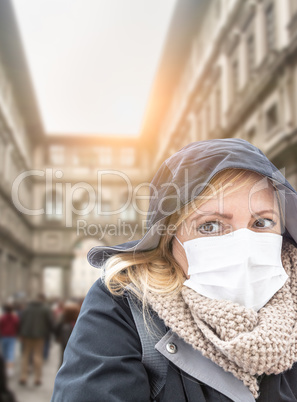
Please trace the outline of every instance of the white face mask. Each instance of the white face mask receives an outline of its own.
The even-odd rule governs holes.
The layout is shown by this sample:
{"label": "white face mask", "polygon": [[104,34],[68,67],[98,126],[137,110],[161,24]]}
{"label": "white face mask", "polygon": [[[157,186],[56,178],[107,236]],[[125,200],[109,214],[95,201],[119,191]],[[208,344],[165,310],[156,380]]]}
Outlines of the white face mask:
{"label": "white face mask", "polygon": [[187,241],[183,244],[176,238],[185,250],[188,263],[188,273],[191,277],[183,283],[200,294],[212,299],[227,300],[234,302],[257,311],[267,303],[271,298],[284,284],[288,277],[281,262],[282,236],[274,233],[259,233],[243,228],[225,235],[199,238]]}

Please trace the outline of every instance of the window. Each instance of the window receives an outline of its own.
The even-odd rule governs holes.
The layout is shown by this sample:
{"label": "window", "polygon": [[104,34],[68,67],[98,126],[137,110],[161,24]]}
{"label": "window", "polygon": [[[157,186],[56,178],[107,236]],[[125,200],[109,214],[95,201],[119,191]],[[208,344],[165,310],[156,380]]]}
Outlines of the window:
{"label": "window", "polygon": [[130,147],[132,148],[125,148],[121,149],[121,155],[120,157],[121,165],[124,166],[130,167],[134,165],[135,161],[135,152],[134,148]]}
{"label": "window", "polygon": [[265,15],[266,23],[266,38],[267,50],[269,51],[275,48],[275,15],[274,4],[272,3],[267,7]]}
{"label": "window", "polygon": [[78,152],[79,151],[75,150],[72,156],[72,161],[73,165],[78,166],[80,165],[80,158],[78,154]]}
{"label": "window", "polygon": [[106,166],[110,166],[112,163],[112,149],[109,147],[102,147],[100,148],[99,149],[99,161],[100,165]]}
{"label": "window", "polygon": [[[74,212],[78,215],[82,216],[87,219],[92,211],[93,210],[95,210],[95,199],[94,201],[95,194],[93,193],[89,193],[86,188],[80,187],[75,190],[73,194],[73,200],[72,198],[73,207],[78,211]],[[91,208],[93,205],[93,209]]]}
{"label": "window", "polygon": [[61,221],[63,217],[63,197],[61,193],[57,191],[48,191],[46,195],[45,206],[46,206],[45,211],[45,216],[48,221]]}
{"label": "window", "polygon": [[269,108],[266,114],[266,128],[267,132],[269,132],[275,128],[278,124],[278,114],[277,105],[275,104]]}
{"label": "window", "polygon": [[218,126],[218,128],[221,124],[221,90],[219,87],[216,91],[216,126]]}
{"label": "window", "polygon": [[43,286],[45,293],[46,297],[61,297],[61,296],[63,292],[63,269],[60,267],[51,267],[49,266],[44,268],[43,273]]}
{"label": "window", "polygon": [[231,70],[232,74],[231,80],[232,78],[232,91],[233,99],[235,98],[238,92],[239,84],[239,66],[238,61],[237,59],[232,62]]}
{"label": "window", "polygon": [[95,217],[106,220],[110,219],[113,214],[113,209],[112,204],[110,200],[98,200],[97,208],[94,208],[94,211]]}
{"label": "window", "polygon": [[49,164],[52,165],[63,165],[65,161],[65,150],[64,146],[55,145],[51,145],[49,149]]}
{"label": "window", "polygon": [[124,221],[135,221],[137,217],[136,211],[133,205],[134,204],[131,204],[127,206],[124,211],[121,212],[121,219]]}
{"label": "window", "polygon": [[254,69],[255,65],[255,40],[254,35],[250,35],[248,38],[247,43],[247,53],[248,71],[248,75],[250,76]]}
{"label": "window", "polygon": [[89,166],[92,160],[91,156],[91,152],[93,152],[89,149],[83,149],[79,151],[77,157],[79,161],[79,165],[82,166]]}
{"label": "window", "polygon": [[93,168],[98,166],[98,155],[102,165],[110,165],[111,159],[110,161],[111,156],[109,148],[95,147],[91,148],[87,148],[81,147],[81,149],[77,148],[73,149],[71,157],[73,165],[82,168]]}

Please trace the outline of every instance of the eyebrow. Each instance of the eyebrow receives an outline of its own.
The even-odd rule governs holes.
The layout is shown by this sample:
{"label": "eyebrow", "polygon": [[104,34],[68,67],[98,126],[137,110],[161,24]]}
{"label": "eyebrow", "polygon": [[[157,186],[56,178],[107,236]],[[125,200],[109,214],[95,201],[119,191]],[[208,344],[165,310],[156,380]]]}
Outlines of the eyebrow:
{"label": "eyebrow", "polygon": [[[207,214],[203,215],[204,214],[195,217],[191,220],[197,219],[199,220],[201,219],[205,216],[218,216],[227,219],[231,219],[233,218],[233,214],[226,214],[220,213],[216,211],[217,212],[212,213],[208,215]],[[279,218],[279,214],[275,211],[272,209],[268,209],[266,210],[259,211],[250,216],[254,216],[253,217],[256,215],[258,216],[265,213],[272,213],[278,216]]]}
{"label": "eyebrow", "polygon": [[195,220],[199,220],[206,216],[217,216],[227,219],[232,219],[233,215],[234,214],[222,214],[218,212],[213,212],[215,213],[205,214],[194,216],[195,217],[191,220],[197,219]]}
{"label": "eyebrow", "polygon": [[257,215],[258,215],[269,212],[270,213],[272,213],[278,216],[279,218],[279,215],[275,210],[271,209],[266,209],[268,210],[263,210],[256,213],[254,214]]}

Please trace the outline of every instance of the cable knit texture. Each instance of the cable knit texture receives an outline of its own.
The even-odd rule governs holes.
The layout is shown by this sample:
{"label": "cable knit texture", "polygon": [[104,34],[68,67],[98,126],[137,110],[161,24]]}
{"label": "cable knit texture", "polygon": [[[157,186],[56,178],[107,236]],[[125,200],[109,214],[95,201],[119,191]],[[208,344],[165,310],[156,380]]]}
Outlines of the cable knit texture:
{"label": "cable knit texture", "polygon": [[217,300],[210,299],[199,294],[184,285],[180,294],[173,297],[149,293],[148,300],[150,305],[173,331],[205,356],[242,381],[248,387],[255,398],[259,397],[259,389],[257,377],[262,374],[278,374],[292,367],[293,363],[297,361],[296,338],[297,330],[296,326],[297,310],[297,248],[284,238],[282,250],[282,260],[284,268],[289,277],[284,285],[270,300],[264,307],[257,312],[229,301]]}

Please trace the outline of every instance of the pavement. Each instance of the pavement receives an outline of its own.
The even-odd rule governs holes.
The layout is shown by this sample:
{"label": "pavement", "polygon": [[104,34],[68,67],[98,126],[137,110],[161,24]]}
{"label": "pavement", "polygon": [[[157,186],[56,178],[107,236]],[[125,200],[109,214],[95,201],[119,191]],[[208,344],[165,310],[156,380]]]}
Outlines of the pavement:
{"label": "pavement", "polygon": [[42,386],[35,386],[34,383],[33,372],[29,375],[27,385],[22,387],[18,382],[20,374],[20,344],[17,345],[16,354],[16,360],[15,371],[14,376],[9,379],[9,387],[14,393],[18,402],[50,402],[53,391],[54,382],[56,374],[58,369],[60,356],[60,346],[52,340],[51,342],[51,346],[48,360],[44,362],[42,378]]}

